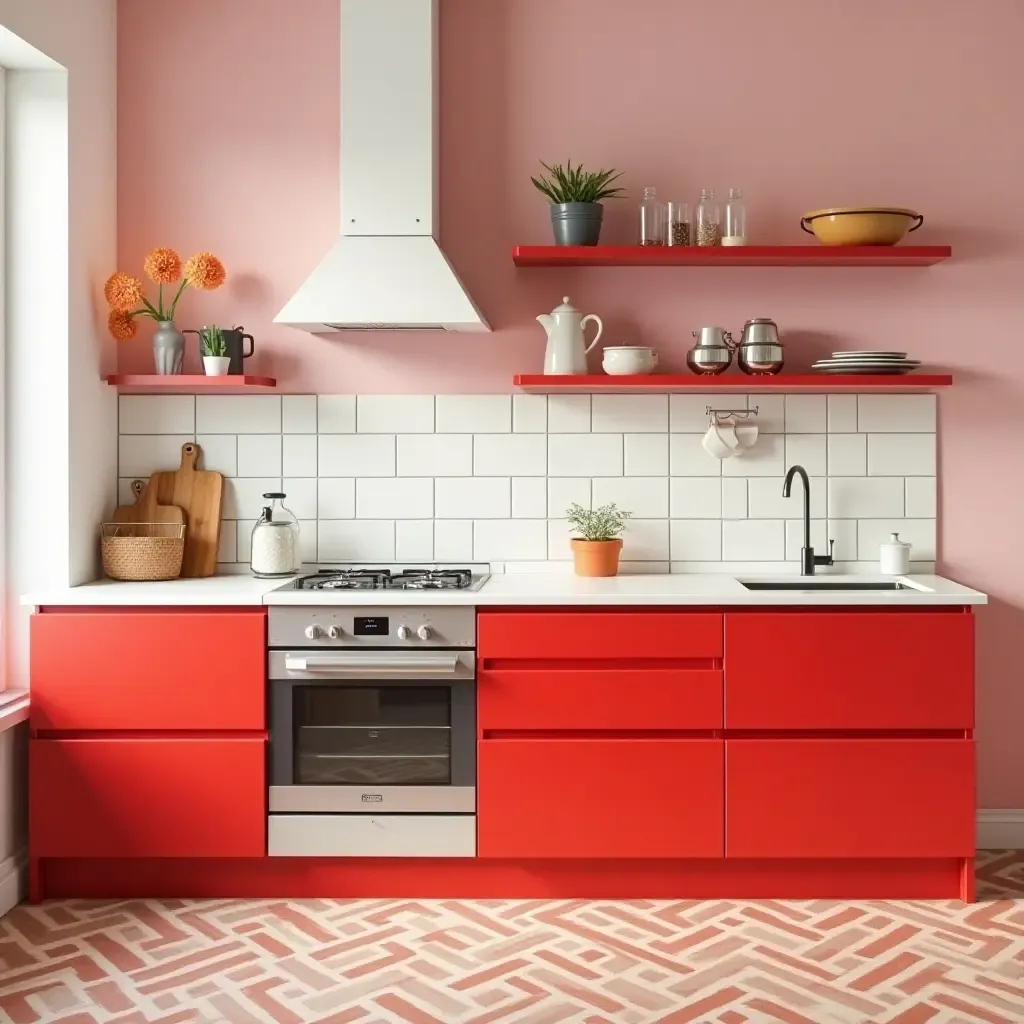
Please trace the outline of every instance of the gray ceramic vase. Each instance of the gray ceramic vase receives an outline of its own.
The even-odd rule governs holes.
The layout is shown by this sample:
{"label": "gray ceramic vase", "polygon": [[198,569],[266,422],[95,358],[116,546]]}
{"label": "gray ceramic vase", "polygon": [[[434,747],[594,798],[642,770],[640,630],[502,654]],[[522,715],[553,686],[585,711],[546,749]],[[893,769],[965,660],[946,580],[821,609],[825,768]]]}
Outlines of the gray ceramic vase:
{"label": "gray ceramic vase", "polygon": [[172,375],[181,373],[185,344],[184,336],[175,328],[173,321],[159,321],[153,337],[153,347],[155,370],[158,375]]}
{"label": "gray ceramic vase", "polygon": [[555,244],[561,246],[596,246],[599,240],[604,207],[599,203],[564,203],[550,205],[552,226]]}

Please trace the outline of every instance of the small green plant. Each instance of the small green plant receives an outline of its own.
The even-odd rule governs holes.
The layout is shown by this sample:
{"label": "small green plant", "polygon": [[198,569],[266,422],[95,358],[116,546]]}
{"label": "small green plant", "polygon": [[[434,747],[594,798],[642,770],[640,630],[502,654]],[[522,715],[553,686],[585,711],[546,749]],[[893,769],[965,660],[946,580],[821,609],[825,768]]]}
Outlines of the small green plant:
{"label": "small green plant", "polygon": [[613,169],[594,172],[584,171],[581,164],[574,167],[569,161],[564,168],[560,163],[552,167],[541,162],[549,176],[531,177],[532,184],[551,200],[552,204],[575,203],[597,203],[606,198],[620,198],[624,190],[619,187],[609,187],[621,174]]}
{"label": "small green plant", "polygon": [[222,329],[217,326],[203,327],[199,332],[201,344],[201,355],[211,357],[227,357],[227,346],[223,334]]}
{"label": "small green plant", "polygon": [[566,517],[570,527],[587,541],[603,541],[615,539],[626,527],[626,521],[632,513],[620,509],[613,503],[602,506],[596,509],[586,509],[574,502],[566,511]]}

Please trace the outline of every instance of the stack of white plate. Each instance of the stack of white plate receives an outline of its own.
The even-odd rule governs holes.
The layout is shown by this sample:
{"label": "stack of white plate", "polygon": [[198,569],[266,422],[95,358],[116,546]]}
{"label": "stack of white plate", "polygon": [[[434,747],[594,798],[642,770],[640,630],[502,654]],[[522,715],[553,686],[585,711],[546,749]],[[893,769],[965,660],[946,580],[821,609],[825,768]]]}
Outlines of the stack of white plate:
{"label": "stack of white plate", "polygon": [[833,353],[831,358],[820,360],[812,365],[813,370],[830,374],[885,374],[894,375],[908,373],[921,365],[920,361],[908,359],[906,352],[872,351],[842,351]]}

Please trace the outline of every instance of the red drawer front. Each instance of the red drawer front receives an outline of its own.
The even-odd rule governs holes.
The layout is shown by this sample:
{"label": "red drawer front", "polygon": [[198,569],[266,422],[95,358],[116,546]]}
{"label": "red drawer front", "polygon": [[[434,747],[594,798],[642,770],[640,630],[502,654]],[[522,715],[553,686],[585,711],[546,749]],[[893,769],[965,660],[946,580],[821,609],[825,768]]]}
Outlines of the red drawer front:
{"label": "red drawer front", "polygon": [[31,740],[29,771],[29,844],[32,857],[252,857],[265,855],[266,807],[263,740],[247,739],[115,739]]}
{"label": "red drawer front", "polygon": [[34,730],[263,730],[266,663],[265,617],[262,611],[171,613],[164,612],[48,613],[33,615],[31,623],[31,719]]}
{"label": "red drawer front", "polygon": [[713,613],[660,612],[481,612],[478,617],[478,656],[489,659],[589,659],[654,658],[700,659],[721,658],[723,649],[722,615]]}
{"label": "red drawer front", "polygon": [[494,739],[479,742],[478,787],[478,856],[497,858],[640,858],[721,857],[723,852],[723,743],[715,740],[530,739]]}
{"label": "red drawer front", "polygon": [[517,670],[478,671],[478,718],[480,730],[689,730],[721,728],[723,719],[722,673],[716,670],[652,669],[593,670],[548,668]]}
{"label": "red drawer front", "polygon": [[725,615],[725,727],[735,729],[972,729],[974,724],[974,661],[973,616],[964,613],[768,612]]}
{"label": "red drawer front", "polygon": [[726,742],[726,855],[738,858],[781,857],[973,857],[975,848],[975,794],[974,743],[968,740],[731,740]]}

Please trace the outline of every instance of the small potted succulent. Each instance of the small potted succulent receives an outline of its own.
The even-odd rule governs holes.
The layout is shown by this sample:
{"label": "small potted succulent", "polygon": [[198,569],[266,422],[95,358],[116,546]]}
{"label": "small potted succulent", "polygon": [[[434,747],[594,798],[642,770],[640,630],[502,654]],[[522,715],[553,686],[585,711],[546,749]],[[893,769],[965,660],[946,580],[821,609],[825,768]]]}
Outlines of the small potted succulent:
{"label": "small potted succulent", "polygon": [[567,521],[574,531],[581,535],[571,539],[576,575],[590,577],[608,577],[617,575],[620,553],[623,542],[620,536],[631,513],[620,509],[613,503],[594,509],[586,509],[574,502],[566,512]]}
{"label": "small potted succulent", "polygon": [[569,161],[564,168],[560,163],[553,167],[541,162],[548,174],[531,178],[533,185],[551,201],[550,212],[555,244],[563,246],[594,246],[598,244],[603,214],[602,199],[620,198],[624,189],[610,186],[621,174],[614,170],[584,171],[581,164],[574,167]]}
{"label": "small potted succulent", "polygon": [[209,327],[203,327],[199,332],[201,351],[205,374],[211,376],[220,376],[228,374],[230,361],[223,332],[217,325]]}

